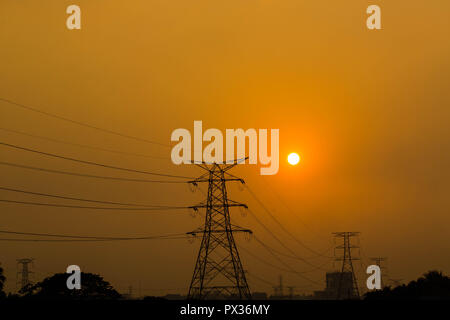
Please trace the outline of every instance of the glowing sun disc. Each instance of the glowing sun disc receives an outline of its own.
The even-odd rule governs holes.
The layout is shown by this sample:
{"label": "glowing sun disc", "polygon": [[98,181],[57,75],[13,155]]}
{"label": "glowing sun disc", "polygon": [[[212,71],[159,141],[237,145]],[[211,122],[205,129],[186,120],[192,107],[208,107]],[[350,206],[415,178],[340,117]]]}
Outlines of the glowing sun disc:
{"label": "glowing sun disc", "polygon": [[289,154],[287,159],[289,164],[293,165],[297,165],[298,164],[300,160],[300,156],[296,153],[291,153]]}

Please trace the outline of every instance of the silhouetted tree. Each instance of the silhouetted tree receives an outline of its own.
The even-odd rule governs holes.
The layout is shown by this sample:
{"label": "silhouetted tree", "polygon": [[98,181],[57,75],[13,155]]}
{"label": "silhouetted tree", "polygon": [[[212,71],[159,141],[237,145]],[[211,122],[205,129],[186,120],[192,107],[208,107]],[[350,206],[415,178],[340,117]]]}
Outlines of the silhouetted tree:
{"label": "silhouetted tree", "polygon": [[443,275],[442,272],[436,271],[429,271],[417,280],[416,281],[412,281],[408,284],[395,287],[396,288],[387,287],[382,290],[373,291],[367,293],[365,298],[369,300],[378,299],[450,299],[450,277]]}
{"label": "silhouetted tree", "polygon": [[4,268],[0,267],[0,299],[5,298],[6,296],[6,295],[3,289],[4,289],[4,285],[6,280],[6,277],[4,275],[3,269]]}
{"label": "silhouetted tree", "polygon": [[23,288],[20,292],[25,298],[54,299],[79,299],[84,300],[107,299],[117,299],[122,296],[106,281],[99,275],[88,273],[81,273],[81,289],[75,289],[71,290],[67,288],[66,281],[70,274],[63,273],[59,273],[44,279],[44,280],[33,285],[29,285]]}

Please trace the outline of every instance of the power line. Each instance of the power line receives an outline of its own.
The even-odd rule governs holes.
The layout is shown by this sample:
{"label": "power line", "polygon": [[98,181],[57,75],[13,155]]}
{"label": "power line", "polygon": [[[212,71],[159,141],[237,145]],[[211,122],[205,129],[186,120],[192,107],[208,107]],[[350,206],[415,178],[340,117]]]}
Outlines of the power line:
{"label": "power line", "polygon": [[83,239],[106,240],[142,240],[162,238],[181,236],[185,236],[185,233],[172,234],[162,235],[151,236],[135,237],[108,237],[92,236],[70,235],[55,234],[47,233],[38,233],[22,232],[16,231],[0,230],[0,233],[9,234],[23,235],[34,236],[47,237],[70,238]]}
{"label": "power line", "polygon": [[[288,269],[277,266],[273,264],[253,253],[249,250],[241,246],[240,245],[240,250],[242,250],[251,256],[264,264],[269,266],[280,271],[297,274],[303,274],[315,271],[318,269],[313,269],[305,271],[296,271],[291,268]],[[310,279],[303,276],[305,278],[310,281],[314,281],[314,283],[318,283],[313,280]],[[277,260],[279,260],[280,261],[278,257]]]}
{"label": "power line", "polygon": [[139,239],[86,239],[22,239],[4,238],[0,238],[0,241],[19,242],[103,242],[114,241],[135,240],[158,240],[156,239],[165,240],[187,239],[191,238],[189,237],[184,235],[184,236],[175,237],[159,238],[149,239],[151,238]]}
{"label": "power line", "polygon": [[[0,186],[0,190],[10,191],[13,192],[22,193],[40,196],[56,198],[61,199],[72,200],[86,202],[94,203],[109,204],[127,206],[147,207],[161,208],[165,208],[168,206],[154,205],[148,205],[132,203],[113,202],[109,201],[105,201],[88,199],[71,197],[51,194],[35,192],[16,189],[11,188],[3,187]],[[186,207],[181,207],[184,208]]]}
{"label": "power line", "polygon": [[[297,256],[293,256],[293,255],[286,254],[278,250],[277,250],[270,246],[266,244],[271,250],[280,255],[285,257],[297,260],[299,260]],[[329,257],[329,258],[326,262],[319,266],[320,268],[316,268],[312,270],[314,270],[319,269],[323,266],[327,264],[332,260],[335,258],[333,257]],[[332,248],[331,246],[328,251],[329,251],[334,248],[334,244]],[[253,237],[256,239],[256,236]],[[260,239],[259,241],[261,241]]]}
{"label": "power line", "polygon": [[244,251],[245,252],[249,255],[266,265],[267,265],[275,269],[286,272],[291,272],[290,270],[282,268],[271,263],[265,260],[252,252],[252,251],[245,248],[241,246],[239,246],[239,249]]}
{"label": "power line", "polygon": [[[324,256],[324,253],[320,253],[318,252],[306,245],[295,236],[281,224],[278,219],[276,219],[274,215],[268,209],[250,188],[246,185],[246,189],[250,194],[259,204],[266,212],[277,224],[280,228],[299,244],[303,247],[311,252],[316,255],[328,258],[330,258],[326,256]],[[324,252],[326,252],[330,249],[326,249],[328,250]]]}
{"label": "power line", "polygon": [[[272,248],[259,239],[255,237],[254,237],[257,242],[273,255],[275,255],[276,251]],[[313,267],[315,268],[305,271],[295,271],[295,273],[301,273],[299,274],[309,273],[318,270],[324,270],[321,268],[330,262],[328,261],[319,266]],[[277,257],[277,260],[281,261],[281,258]],[[296,256],[295,259],[298,259]],[[288,256],[292,258],[294,257]]]}
{"label": "power line", "polygon": [[248,210],[248,211],[258,223],[282,246],[287,250],[294,256],[299,260],[315,268],[319,268],[320,269],[321,268],[311,263],[304,258],[300,257],[291,249],[280,240],[266,225],[261,222],[253,212],[249,209]]}
{"label": "power line", "polygon": [[167,177],[178,178],[188,179],[192,179],[192,177],[183,176],[166,174],[152,172],[132,169],[114,166],[99,163],[90,161],[82,160],[64,156],[54,154],[41,151],[20,146],[6,143],[0,141],[0,145],[25,151],[39,154],[56,158],[76,162],[96,166],[112,169],[144,174],[151,175]]}
{"label": "power line", "polygon": [[4,199],[0,199],[0,202],[18,204],[53,207],[66,208],[82,209],[99,210],[108,210],[131,211],[141,211],[164,210],[185,209],[189,209],[189,207],[171,207],[169,206],[165,207],[161,207],[153,208],[155,207],[142,208],[138,208],[110,207],[106,207],[84,206],[66,205],[58,204],[42,203],[34,202],[20,201]]}
{"label": "power line", "polygon": [[314,230],[305,222],[297,215],[294,214],[292,210],[286,203],[282,198],[270,184],[261,184],[266,187],[268,188],[270,193],[274,194],[279,201],[290,213],[296,216],[296,217],[306,229],[310,230],[315,236],[319,238],[324,238],[315,230]]}
{"label": "power line", "polygon": [[315,284],[319,284],[319,283],[301,274],[312,272],[318,269],[314,269],[306,271],[299,272],[290,267],[290,266],[283,261],[271,251],[271,248],[266,245],[262,242],[258,240],[257,240],[263,247],[281,263],[286,267],[288,267],[286,269],[275,265],[263,259],[249,250],[240,246],[240,249],[261,262],[271,267],[284,272],[293,273],[298,275],[304,279],[314,283]]}
{"label": "power line", "polygon": [[113,153],[118,154],[127,155],[146,158],[153,159],[167,160],[167,157],[160,157],[143,154],[136,153],[132,153],[124,151],[115,150],[88,145],[75,143],[56,139],[32,134],[19,131],[11,129],[3,128],[0,127],[0,130],[35,138],[52,142],[73,146],[90,149],[92,150],[96,150]]}
{"label": "power line", "polygon": [[15,106],[31,111],[42,114],[47,116],[75,124],[89,128],[118,136],[129,139],[161,146],[170,148],[170,145],[163,144],[158,142],[138,137],[125,134],[115,131],[99,127],[92,125],[79,121],[74,120],[64,117],[45,111],[39,109],[31,106],[19,103],[0,97],[0,100],[9,104]]}
{"label": "power line", "polygon": [[261,282],[267,284],[265,285],[270,285],[268,286],[273,287],[277,285],[273,283],[264,279],[264,278],[257,276],[255,274],[247,272],[247,276],[248,275]]}
{"label": "power line", "polygon": [[268,247],[261,241],[255,238],[272,256],[282,264],[291,272],[297,275],[303,279],[308,281],[317,285],[321,285],[316,281],[311,279],[303,275],[304,272],[299,272],[294,269],[288,264],[281,259]]}
{"label": "power line", "polygon": [[74,176],[92,178],[108,180],[123,181],[133,182],[152,183],[170,183],[168,184],[177,183],[181,183],[185,184],[187,182],[183,181],[157,180],[139,179],[126,178],[106,176],[93,175],[80,173],[71,172],[44,168],[30,166],[1,161],[0,160],[0,165],[10,166],[12,167],[23,168],[38,171],[67,175]]}

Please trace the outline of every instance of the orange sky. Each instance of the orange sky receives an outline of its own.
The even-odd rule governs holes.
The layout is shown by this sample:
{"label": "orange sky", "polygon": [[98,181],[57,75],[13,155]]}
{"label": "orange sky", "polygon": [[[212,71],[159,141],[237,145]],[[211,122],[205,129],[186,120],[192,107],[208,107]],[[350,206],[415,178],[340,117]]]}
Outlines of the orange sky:
{"label": "orange sky", "polygon": [[[0,97],[31,105],[50,112],[105,128],[165,143],[170,143],[170,133],[177,128],[192,128],[194,120],[202,120],[204,128],[280,128],[280,171],[275,177],[259,176],[259,166],[240,166],[235,170],[289,229],[310,246],[320,251],[331,245],[331,231],[362,231],[361,244],[365,256],[388,256],[391,277],[410,280],[433,267],[450,273],[450,243],[448,233],[450,135],[448,122],[450,118],[449,2],[445,0],[371,1],[236,0],[150,1],[87,0],[61,1],[1,0],[0,8]],[[144,294],[160,294],[159,289],[188,287],[199,242],[172,241],[84,244],[0,243],[0,259],[8,277],[7,290],[15,289],[16,258],[35,257],[38,279],[46,273],[63,272],[68,264],[79,264],[83,271],[98,272],[123,292],[130,285],[150,290]],[[191,231],[202,223],[202,219],[176,214],[101,213],[0,204],[0,229],[22,231],[127,236]],[[99,199],[181,205],[194,204],[202,200],[202,193],[190,193],[185,185],[152,185],[99,181],[0,167],[2,186]],[[73,142],[164,157],[170,155],[169,149],[120,138],[43,116],[0,103],[0,127]],[[109,164],[195,176],[202,172],[192,167],[175,167],[169,160],[157,160],[113,154],[47,142],[1,131],[0,140],[42,150]],[[0,147],[1,160],[43,167],[97,174],[121,174],[70,163]],[[230,198],[245,202],[300,255],[310,256],[309,252],[281,233],[247,192],[230,186]],[[265,266],[242,252],[244,269],[274,282],[280,272]],[[370,31],[365,28],[365,9],[374,2],[382,8],[382,31]],[[82,9],[82,30],[70,31],[65,28],[66,6],[77,3]],[[276,243],[249,215],[242,217],[237,209],[232,216],[240,225],[251,228],[263,239],[275,247]],[[270,256],[253,241],[248,243],[241,237],[237,242],[270,260]],[[303,157],[300,166],[289,167],[284,159],[293,150]],[[283,274],[287,284],[302,286],[307,283],[295,275]],[[0,198],[27,200],[32,198],[2,191]],[[267,290],[271,289],[249,279],[251,289]],[[287,259],[297,270],[308,270],[309,266]],[[324,282],[323,271],[308,275],[318,281]],[[286,209],[270,188],[274,188],[292,211]]]}

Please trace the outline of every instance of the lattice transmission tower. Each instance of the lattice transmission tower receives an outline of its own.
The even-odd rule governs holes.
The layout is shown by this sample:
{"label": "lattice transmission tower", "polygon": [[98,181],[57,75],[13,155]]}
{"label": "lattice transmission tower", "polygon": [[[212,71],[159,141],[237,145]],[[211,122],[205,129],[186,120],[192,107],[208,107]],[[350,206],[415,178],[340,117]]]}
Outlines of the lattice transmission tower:
{"label": "lattice transmission tower", "polygon": [[389,278],[386,265],[385,264],[386,260],[387,262],[387,258],[385,257],[374,257],[369,259],[374,262],[380,269],[381,273],[381,288],[383,289],[385,286],[385,279],[387,279]]}
{"label": "lattice transmission tower", "polygon": [[17,259],[17,265],[18,269],[17,273],[16,284],[17,286],[21,285],[19,290],[24,288],[26,286],[31,283],[30,278],[30,274],[34,273],[31,270],[30,265],[32,266],[34,259],[32,258],[25,258],[21,259]]}
{"label": "lattice transmission tower", "polygon": [[335,256],[337,251],[342,251],[342,255],[335,258],[336,261],[342,261],[342,265],[339,278],[337,290],[337,299],[360,299],[359,291],[352,261],[359,260],[359,257],[355,257],[352,253],[352,249],[360,248],[357,246],[351,244],[351,238],[359,236],[359,232],[334,232],[333,235],[342,244],[335,246]]}
{"label": "lattice transmission tower", "polygon": [[242,207],[247,208],[246,204],[239,203],[228,198],[226,186],[226,182],[233,181],[244,183],[243,179],[234,176],[227,172],[237,164],[236,160],[233,164],[195,164],[207,172],[195,180],[189,182],[196,186],[199,183],[208,183],[208,189],[206,202],[192,207],[195,211],[204,207],[206,211],[204,226],[187,234],[194,235],[202,234],[202,240],[188,294],[188,299],[219,299],[223,298],[246,299],[251,299],[250,291],[234,238],[234,233],[239,232],[251,234],[251,230],[242,228],[231,223],[230,218],[229,207]]}

